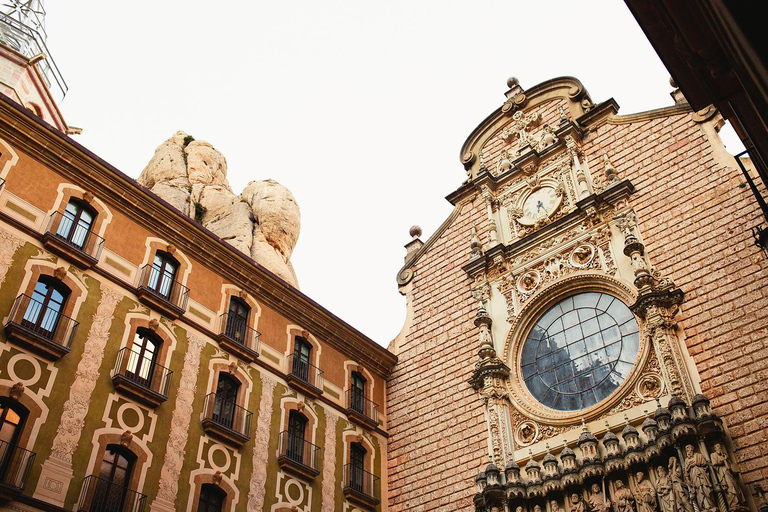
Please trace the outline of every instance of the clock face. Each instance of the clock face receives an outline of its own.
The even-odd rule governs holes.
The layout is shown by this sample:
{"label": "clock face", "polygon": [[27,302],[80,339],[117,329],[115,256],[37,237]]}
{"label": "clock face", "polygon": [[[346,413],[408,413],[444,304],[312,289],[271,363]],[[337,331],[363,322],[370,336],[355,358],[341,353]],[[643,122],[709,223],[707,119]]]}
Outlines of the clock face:
{"label": "clock face", "polygon": [[539,221],[554,214],[560,204],[560,197],[553,187],[545,186],[534,190],[525,200],[522,206],[523,216],[518,220],[522,224],[531,225],[535,224]]}

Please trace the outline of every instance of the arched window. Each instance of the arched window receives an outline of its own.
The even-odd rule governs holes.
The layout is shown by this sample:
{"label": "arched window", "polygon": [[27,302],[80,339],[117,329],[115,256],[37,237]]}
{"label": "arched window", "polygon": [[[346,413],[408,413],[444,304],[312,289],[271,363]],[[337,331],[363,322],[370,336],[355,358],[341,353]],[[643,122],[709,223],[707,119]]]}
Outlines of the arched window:
{"label": "arched window", "polygon": [[305,433],[307,422],[307,418],[302,414],[296,411],[290,411],[287,434],[287,439],[286,456],[295,462],[304,463],[304,456]]}
{"label": "arched window", "polygon": [[212,417],[214,421],[228,428],[233,429],[237,410],[237,397],[240,386],[240,382],[235,378],[225,373],[220,373],[218,379],[217,387],[215,397]]}
{"label": "arched window", "polygon": [[97,510],[105,512],[120,512],[130,508],[125,508],[127,498],[133,503],[133,492],[129,493],[130,478],[136,458],[135,454],[122,446],[110,444],[106,447],[98,473],[98,479],[93,490],[93,496],[89,510]]}
{"label": "arched window", "polygon": [[366,450],[360,443],[352,443],[350,449],[350,465],[349,486],[353,489],[359,492],[363,492],[367,491],[365,484],[365,462]]}
{"label": "arched window", "polygon": [[147,287],[159,295],[167,299],[170,299],[173,291],[173,287],[177,270],[180,267],[178,261],[169,254],[161,251],[157,251],[150,271]]}
{"label": "arched window", "polygon": [[84,248],[94,221],[96,214],[93,209],[80,201],[73,199],[67,204],[65,211],[62,214],[56,233],[57,236],[72,245],[80,249]]}
{"label": "arched window", "polygon": [[229,338],[242,344],[244,343],[247,335],[248,323],[248,319],[250,311],[250,307],[242,300],[236,297],[231,297],[229,307],[225,333]]}
{"label": "arched window", "polygon": [[350,399],[350,407],[355,411],[361,414],[367,414],[366,407],[366,380],[359,372],[354,372],[351,374]]}
{"label": "arched window", "polygon": [[53,339],[67,298],[71,291],[58,280],[45,276],[39,279],[29,300],[24,313],[22,322],[23,326],[48,339]]}
{"label": "arched window", "polygon": [[17,446],[28,412],[26,408],[19,404],[3,397],[0,401],[0,482],[17,488],[23,488],[24,470],[27,466],[28,452]]}
{"label": "arched window", "polygon": [[293,359],[292,368],[292,373],[299,378],[306,382],[309,382],[310,370],[310,358],[312,347],[306,339],[296,336],[295,338]]}
{"label": "arched window", "polygon": [[128,357],[128,361],[126,371],[126,377],[146,387],[150,387],[157,357],[162,340],[145,329],[137,329]]}
{"label": "arched window", "polygon": [[210,484],[203,484],[201,487],[198,503],[197,512],[221,512],[227,496],[226,492],[216,485]]}

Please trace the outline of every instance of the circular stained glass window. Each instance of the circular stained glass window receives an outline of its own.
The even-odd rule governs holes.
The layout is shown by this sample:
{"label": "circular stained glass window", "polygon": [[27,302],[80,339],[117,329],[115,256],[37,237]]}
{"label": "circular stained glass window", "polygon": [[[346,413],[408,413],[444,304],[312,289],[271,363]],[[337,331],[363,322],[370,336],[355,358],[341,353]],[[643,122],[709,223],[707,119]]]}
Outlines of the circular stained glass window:
{"label": "circular stained glass window", "polygon": [[521,371],[524,382],[531,394],[542,404],[553,409],[563,411],[576,411],[595,405],[610,395],[628,376],[637,358],[639,347],[639,327],[633,314],[621,300],[607,294],[591,292],[578,294],[560,301],[548,310],[536,323],[523,344],[521,359]]}

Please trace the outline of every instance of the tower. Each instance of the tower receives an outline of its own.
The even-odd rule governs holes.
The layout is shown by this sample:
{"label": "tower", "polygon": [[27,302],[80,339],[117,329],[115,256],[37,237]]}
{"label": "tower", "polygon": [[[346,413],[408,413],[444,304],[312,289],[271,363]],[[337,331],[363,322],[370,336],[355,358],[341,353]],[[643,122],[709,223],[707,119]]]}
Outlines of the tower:
{"label": "tower", "polygon": [[58,107],[58,103],[63,99],[67,92],[67,86],[46,44],[47,36],[45,29],[45,8],[42,0],[9,0],[0,7],[0,91],[28,109],[63,133],[78,133],[77,129],[68,127]]}

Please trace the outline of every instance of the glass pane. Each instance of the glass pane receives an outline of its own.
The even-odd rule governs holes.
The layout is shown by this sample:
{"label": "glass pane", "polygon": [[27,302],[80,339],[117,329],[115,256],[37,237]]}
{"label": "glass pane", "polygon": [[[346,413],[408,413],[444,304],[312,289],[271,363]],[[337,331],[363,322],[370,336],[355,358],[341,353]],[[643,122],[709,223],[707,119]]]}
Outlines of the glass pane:
{"label": "glass pane", "polygon": [[639,330],[635,318],[624,303],[606,294],[591,292],[569,297],[556,304],[543,314],[524,343],[521,355],[522,374],[526,385],[533,396],[546,406],[560,410],[576,410],[594,405],[612,393],[629,373],[637,356],[639,344]]}

